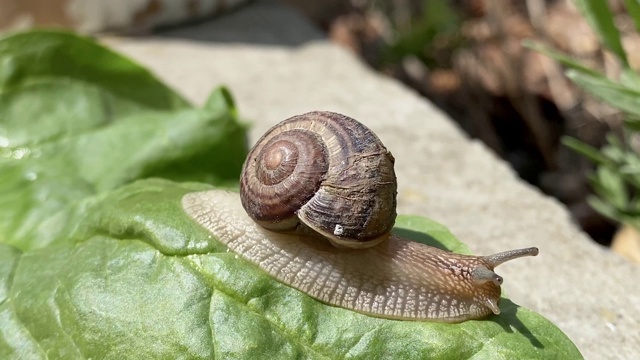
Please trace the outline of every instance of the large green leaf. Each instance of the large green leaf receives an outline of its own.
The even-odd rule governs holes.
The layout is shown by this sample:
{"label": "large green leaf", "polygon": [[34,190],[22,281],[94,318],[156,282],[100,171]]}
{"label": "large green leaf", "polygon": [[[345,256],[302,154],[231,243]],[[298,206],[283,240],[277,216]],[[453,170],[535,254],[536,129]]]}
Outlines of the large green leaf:
{"label": "large green leaf", "polygon": [[[81,199],[143,177],[160,176],[177,180],[198,180],[222,184],[236,183],[240,168],[246,152],[244,129],[237,123],[233,101],[225,88],[215,91],[203,109],[194,109],[141,67],[86,39],[59,32],[36,32],[16,35],[0,40],[0,85],[0,240],[27,249],[46,246],[60,228],[69,225],[67,206]],[[226,156],[213,156],[224,150]]]}
{"label": "large green leaf", "polygon": [[[385,320],[326,305],[280,283],[226,249],[183,212],[180,201],[184,193],[211,188],[199,182],[236,186],[240,166],[246,154],[244,129],[239,124],[231,96],[224,88],[215,91],[202,109],[193,108],[144,69],[85,38],[58,32],[36,32],[15,35],[0,41],[0,252],[0,359],[78,359],[319,358],[506,358],[581,358],[572,342],[546,319],[503,298],[501,304],[502,314],[485,320],[451,324]],[[442,225],[418,217],[400,217],[395,230],[405,237],[462,252],[469,252]]]}
{"label": "large green leaf", "polygon": [[[14,351],[41,351],[54,358],[119,358],[133,354],[138,358],[224,358],[363,358],[466,358],[513,359],[580,358],[580,354],[568,338],[546,319],[505,299],[501,301],[502,314],[485,320],[451,324],[389,320],[371,317],[321,303],[273,279],[261,270],[228,251],[183,212],[180,201],[184,193],[205,188],[195,183],[182,185],[164,180],[144,180],[122,187],[105,196],[78,204],[84,211],[77,227],[55,246],[23,253],[13,274],[4,311],[12,327],[23,331],[0,340],[0,352],[11,356]],[[400,216],[395,231],[414,240],[467,252],[466,248],[443,226],[428,219]]]}
{"label": "large green leaf", "polygon": [[[0,88],[4,91],[14,88],[45,83],[94,85],[105,92],[104,106],[117,114],[142,107],[161,110],[168,110],[188,107],[188,103],[156,78],[147,70],[128,59],[102,46],[87,38],[64,32],[42,30],[15,34],[0,40]],[[85,121],[95,121],[98,119],[85,119]],[[42,100],[51,102],[51,98]]]}

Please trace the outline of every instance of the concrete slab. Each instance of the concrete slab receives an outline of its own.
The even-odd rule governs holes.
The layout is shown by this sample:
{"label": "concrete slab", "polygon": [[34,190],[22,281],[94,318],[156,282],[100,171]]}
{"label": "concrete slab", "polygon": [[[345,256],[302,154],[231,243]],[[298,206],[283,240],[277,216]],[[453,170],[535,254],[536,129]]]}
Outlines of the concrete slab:
{"label": "concrete slab", "polygon": [[359,120],[374,130],[395,156],[399,187],[399,213],[416,214],[432,218],[446,225],[478,254],[486,254],[518,247],[539,246],[541,255],[506,264],[497,271],[505,278],[504,287],[514,302],[538,311],[558,325],[574,341],[585,356],[591,359],[635,359],[640,351],[640,268],[595,244],[575,226],[565,208],[558,202],[519,180],[512,170],[483,145],[466,137],[448,117],[427,101],[397,82],[373,72],[344,50],[324,40],[321,34],[293,11],[270,2],[259,2],[213,21],[173,30],[145,38],[123,39],[103,39],[112,47],[138,60],[195,103],[202,103],[212,88],[219,84],[227,84],[236,98],[241,114],[255,123],[251,133],[252,142],[277,121],[312,110],[329,110],[346,114]]}

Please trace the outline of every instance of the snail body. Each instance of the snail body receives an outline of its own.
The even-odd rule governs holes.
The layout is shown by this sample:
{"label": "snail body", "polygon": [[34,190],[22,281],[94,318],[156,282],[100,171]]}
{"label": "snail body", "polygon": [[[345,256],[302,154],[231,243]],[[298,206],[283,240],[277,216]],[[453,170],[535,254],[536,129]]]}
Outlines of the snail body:
{"label": "snail body", "polygon": [[314,112],[288,119],[272,128],[258,142],[247,158],[243,170],[240,195],[220,190],[189,193],[183,197],[182,204],[187,214],[233,251],[282,282],[326,303],[363,313],[386,318],[454,322],[482,318],[490,314],[498,314],[502,280],[493,270],[499,264],[518,257],[538,255],[538,248],[514,250],[487,256],[472,256],[453,253],[401,238],[390,232],[395,220],[396,184],[392,156],[371,131],[353,119],[330,112]]}

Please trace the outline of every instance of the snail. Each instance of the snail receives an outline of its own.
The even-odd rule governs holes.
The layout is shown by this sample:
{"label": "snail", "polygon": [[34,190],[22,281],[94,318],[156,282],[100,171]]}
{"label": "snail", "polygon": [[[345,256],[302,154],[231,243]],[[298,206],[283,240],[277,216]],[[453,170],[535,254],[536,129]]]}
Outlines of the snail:
{"label": "snail", "polygon": [[486,256],[476,256],[457,254],[401,238],[391,232],[396,216],[396,179],[393,167],[394,159],[375,134],[361,123],[344,115],[328,112],[312,112],[290,118],[274,126],[261,138],[250,152],[243,167],[239,194],[218,190],[189,193],[182,198],[182,205],[187,214],[233,251],[279,280],[325,303],[373,316],[396,319],[454,322],[483,318],[501,312],[498,305],[503,279],[492,270],[504,262],[520,257],[538,255],[538,248],[517,249]]}

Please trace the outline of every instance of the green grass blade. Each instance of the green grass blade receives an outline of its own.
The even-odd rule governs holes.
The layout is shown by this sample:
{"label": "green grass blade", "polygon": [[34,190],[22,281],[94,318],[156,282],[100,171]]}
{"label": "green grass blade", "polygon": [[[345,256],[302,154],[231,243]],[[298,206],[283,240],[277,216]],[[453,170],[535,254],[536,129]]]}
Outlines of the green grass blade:
{"label": "green grass blade", "polygon": [[624,2],[629,14],[633,20],[636,28],[636,30],[640,32],[640,1],[638,0],[624,0]]}
{"label": "green grass blade", "polygon": [[625,209],[628,203],[628,195],[625,183],[624,181],[616,169],[605,166],[600,166],[597,170],[597,177],[604,191],[604,196],[618,209]]}
{"label": "green grass blade", "polygon": [[594,162],[598,164],[604,164],[609,163],[609,160],[604,156],[595,148],[572,137],[564,136],[561,140],[562,144],[579,153],[585,156]]}
{"label": "green grass blade", "polygon": [[580,87],[614,107],[635,115],[640,115],[640,91],[627,87],[612,81],[601,75],[594,75],[572,70],[568,70],[566,75]]}
{"label": "green grass blade", "polygon": [[620,34],[614,23],[614,18],[607,1],[599,0],[575,0],[575,4],[601,39],[604,45],[615,54],[626,67],[630,67],[624,50],[622,46]]}
{"label": "green grass blade", "polygon": [[624,124],[627,129],[633,131],[640,131],[640,118],[636,116],[629,116],[631,117],[627,117],[624,121]]}
{"label": "green grass blade", "polygon": [[546,55],[559,62],[566,67],[572,69],[595,76],[600,75],[600,73],[593,69],[587,67],[583,65],[569,56],[566,55],[548,47],[538,42],[530,40],[524,40],[522,43],[523,46]]}
{"label": "green grass blade", "polygon": [[587,198],[588,204],[595,210],[602,215],[611,219],[618,222],[622,222],[623,218],[616,210],[614,207],[604,201],[600,198],[595,196],[591,196]]}
{"label": "green grass blade", "polygon": [[629,88],[633,89],[637,91],[640,91],[640,75],[633,70],[631,69],[623,69],[620,75],[620,80],[621,84]]}

